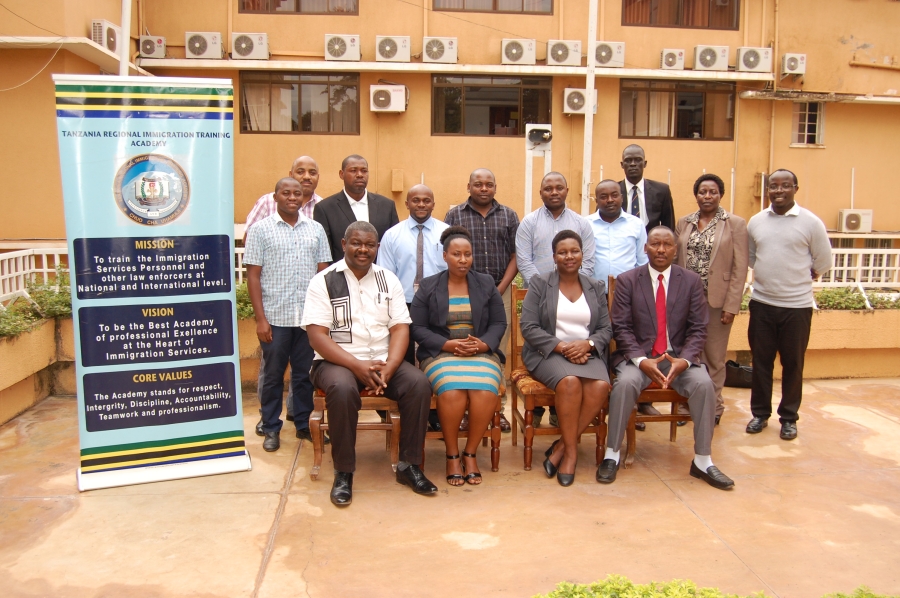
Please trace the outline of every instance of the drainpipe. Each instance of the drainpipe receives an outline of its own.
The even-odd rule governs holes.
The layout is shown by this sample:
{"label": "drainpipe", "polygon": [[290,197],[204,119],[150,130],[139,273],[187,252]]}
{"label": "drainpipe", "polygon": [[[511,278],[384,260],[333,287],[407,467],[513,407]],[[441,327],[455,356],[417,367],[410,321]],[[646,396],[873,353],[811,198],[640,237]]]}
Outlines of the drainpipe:
{"label": "drainpipe", "polygon": [[[590,213],[590,194],[594,115],[592,109],[586,111],[584,121],[584,137],[582,175],[582,197],[581,214],[585,216]],[[593,51],[597,38],[598,0],[590,0],[588,26],[588,49],[587,70],[585,87],[590,101],[598,101],[594,92],[595,84],[595,67],[592,59]]]}
{"label": "drainpipe", "polygon": [[231,0],[225,0],[225,2],[227,13],[227,32],[224,40],[222,40],[226,51],[226,55],[232,51],[231,44],[232,33],[233,27],[232,4]]}
{"label": "drainpipe", "polygon": [[[428,37],[428,15],[429,11],[428,6],[428,0],[422,0],[423,8],[423,37]],[[423,50],[424,53],[424,47]]]}
{"label": "drainpipe", "polygon": [[558,31],[559,39],[564,39],[563,27],[564,19],[564,0],[558,0],[558,20],[559,18],[558,27]]}
{"label": "drainpipe", "polygon": [[131,19],[132,8],[131,4],[131,0],[122,0],[122,15],[121,24],[122,34],[120,42],[119,55],[120,64],[119,65],[119,76],[127,76],[129,73],[130,49]]}

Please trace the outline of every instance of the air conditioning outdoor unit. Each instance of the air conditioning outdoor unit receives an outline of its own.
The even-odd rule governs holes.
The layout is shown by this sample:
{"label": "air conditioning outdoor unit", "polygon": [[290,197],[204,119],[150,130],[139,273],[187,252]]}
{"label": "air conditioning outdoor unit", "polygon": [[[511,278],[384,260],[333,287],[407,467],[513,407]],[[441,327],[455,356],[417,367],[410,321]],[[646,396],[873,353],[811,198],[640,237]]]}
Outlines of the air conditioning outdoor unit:
{"label": "air conditioning outdoor unit", "polygon": [[503,39],[501,47],[501,64],[516,65],[536,65],[535,47],[537,42],[533,39]]}
{"label": "air conditioning outdoor unit", "polygon": [[587,89],[569,88],[564,88],[563,109],[564,114],[585,114],[589,111],[596,112],[596,90],[592,90],[591,94]]}
{"label": "air conditioning outdoor unit", "polygon": [[165,58],[166,52],[166,37],[148,36],[144,36],[140,36],[140,43],[139,47],[140,51],[140,56],[143,58]]}
{"label": "air conditioning outdoor unit", "polygon": [[91,40],[102,47],[114,53],[118,53],[118,44],[121,37],[121,28],[118,26],[104,19],[96,19],[92,20],[91,35]]}
{"label": "air conditioning outdoor unit", "polygon": [[547,66],[581,66],[581,40],[549,40],[547,43]]}
{"label": "air conditioning outdoor unit", "polygon": [[270,56],[268,44],[267,33],[240,33],[232,32],[231,55],[232,59],[249,60],[268,60]]}
{"label": "air conditioning outdoor unit", "polygon": [[185,57],[191,59],[222,59],[224,55],[224,46],[222,42],[221,34],[217,32],[193,32],[189,31],[185,33]]}
{"label": "air conditioning outdoor unit", "polygon": [[746,72],[759,72],[772,73],[772,50],[769,48],[739,47],[737,51],[736,65],[737,71]]}
{"label": "air conditioning outdoor unit", "polygon": [[706,71],[727,71],[728,67],[729,50],[729,46],[696,46],[695,50],[693,70]]}
{"label": "air conditioning outdoor unit", "polygon": [[794,53],[784,53],[782,60],[782,76],[793,75],[803,75],[806,71],[806,54]]}
{"label": "air conditioning outdoor unit", "polygon": [[423,43],[422,62],[427,63],[457,63],[458,54],[458,40],[454,37],[423,37]]}
{"label": "air conditioning outdoor unit", "polygon": [[616,42],[598,41],[595,46],[593,58],[595,67],[622,68],[625,66],[625,42]]}
{"label": "air conditioning outdoor unit", "polygon": [[376,36],[376,61],[395,62],[410,62],[410,36]]}
{"label": "air conditioning outdoor unit", "polygon": [[405,112],[407,104],[407,88],[403,85],[372,85],[370,88],[370,110],[373,112]]}
{"label": "air conditioning outdoor unit", "polygon": [[360,50],[360,39],[359,35],[325,34],[325,59],[336,61],[360,61],[361,57]]}
{"label": "air conditioning outdoor unit", "polygon": [[685,49],[663,49],[661,52],[660,65],[660,69],[667,70],[684,70]]}
{"label": "air conditioning outdoor unit", "polygon": [[873,210],[869,209],[845,209],[839,211],[839,215],[838,232],[851,233],[871,233],[873,221]]}

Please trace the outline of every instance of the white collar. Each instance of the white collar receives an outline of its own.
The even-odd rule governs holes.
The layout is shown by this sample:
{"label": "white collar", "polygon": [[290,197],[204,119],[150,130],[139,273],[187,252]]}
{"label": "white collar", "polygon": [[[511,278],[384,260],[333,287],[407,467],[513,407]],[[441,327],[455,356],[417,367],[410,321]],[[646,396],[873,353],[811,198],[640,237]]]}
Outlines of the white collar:
{"label": "white collar", "polygon": [[308,219],[302,212],[298,210],[298,218],[297,222],[293,225],[291,225],[285,221],[281,216],[276,207],[276,209],[274,213],[277,219],[278,220],[290,226],[295,227],[303,221]]}
{"label": "white collar", "polygon": [[408,225],[411,230],[416,228],[420,224],[424,226],[424,228],[428,230],[432,230],[434,226],[434,218],[430,217],[424,222],[420,223],[410,216],[407,220]]}
{"label": "white collar", "polygon": [[345,188],[344,187],[343,191],[349,202],[351,206],[356,205],[368,205],[368,195],[367,190],[365,190],[362,198],[358,201],[350,197]]}
{"label": "white collar", "polygon": [[626,191],[629,196],[633,187],[637,187],[641,195],[644,195],[645,186],[644,183],[645,179],[642,178],[636,185],[629,182],[626,177],[625,181]]}
{"label": "white collar", "polygon": [[661,273],[662,276],[667,287],[670,278],[671,272],[671,265],[664,271],[660,272],[656,270],[648,263],[647,267],[652,280],[654,283],[658,283],[658,277]]}
{"label": "white collar", "polygon": [[[800,208],[799,204],[795,201],[793,205],[783,216],[798,216],[800,213]],[[773,211],[771,204],[763,211],[769,212],[773,215],[777,216],[779,215]]]}
{"label": "white collar", "polygon": [[[345,259],[341,259],[330,267],[336,271],[341,272],[348,271],[349,267],[347,264]],[[365,278],[377,271],[383,269],[375,263],[372,263],[369,270],[363,278]]]}

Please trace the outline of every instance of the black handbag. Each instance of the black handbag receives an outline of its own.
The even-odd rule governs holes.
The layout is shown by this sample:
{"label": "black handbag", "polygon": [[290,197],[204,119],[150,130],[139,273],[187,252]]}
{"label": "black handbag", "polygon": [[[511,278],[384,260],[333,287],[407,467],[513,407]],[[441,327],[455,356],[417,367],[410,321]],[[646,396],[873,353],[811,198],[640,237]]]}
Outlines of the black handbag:
{"label": "black handbag", "polygon": [[728,360],[725,365],[726,367],[725,386],[739,388],[751,388],[752,384],[752,366],[744,366],[732,360]]}

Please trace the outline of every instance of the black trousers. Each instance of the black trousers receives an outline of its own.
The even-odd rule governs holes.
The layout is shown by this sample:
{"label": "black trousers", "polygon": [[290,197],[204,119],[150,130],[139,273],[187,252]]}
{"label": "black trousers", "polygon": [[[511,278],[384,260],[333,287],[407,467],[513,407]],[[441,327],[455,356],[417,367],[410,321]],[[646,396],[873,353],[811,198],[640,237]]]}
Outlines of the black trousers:
{"label": "black trousers", "polygon": [[812,308],[788,308],[774,306],[751,300],[749,304],[750,316],[748,337],[753,359],[753,368],[751,398],[751,410],[754,417],[769,418],[772,412],[773,372],[775,357],[779,354],[782,367],[782,396],[778,411],[780,422],[797,422],[802,396],[802,382],[805,354],[808,344],[811,324]]}
{"label": "black trousers", "polygon": [[293,394],[293,411],[294,423],[297,430],[308,428],[310,414],[313,408],[313,388],[309,373],[314,354],[305,331],[299,327],[286,327],[272,326],[272,341],[268,343],[260,343],[263,355],[263,368],[260,378],[262,382],[260,398],[263,426],[266,432],[280,431],[283,424],[281,418],[284,375],[289,363],[291,367],[291,390]]}
{"label": "black trousers", "polygon": [[[317,360],[313,363],[311,378],[316,388],[322,389],[325,394],[334,466],[336,471],[351,473],[355,471],[356,463],[355,449],[358,419],[361,406],[360,392],[362,386],[350,370],[323,360]],[[383,394],[398,402],[401,421],[401,428],[399,444],[400,460],[417,465],[422,465],[423,450],[428,414],[432,392],[429,381],[421,371],[404,361],[391,378]]]}

